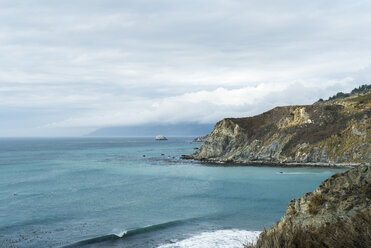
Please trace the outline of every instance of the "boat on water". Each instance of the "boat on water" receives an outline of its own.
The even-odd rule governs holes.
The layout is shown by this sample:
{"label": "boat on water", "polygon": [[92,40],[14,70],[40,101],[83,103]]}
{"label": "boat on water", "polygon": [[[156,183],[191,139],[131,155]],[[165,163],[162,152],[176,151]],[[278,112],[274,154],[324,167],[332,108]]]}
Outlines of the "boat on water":
{"label": "boat on water", "polygon": [[162,135],[158,135],[154,138],[157,140],[166,140],[168,139],[164,136]]}

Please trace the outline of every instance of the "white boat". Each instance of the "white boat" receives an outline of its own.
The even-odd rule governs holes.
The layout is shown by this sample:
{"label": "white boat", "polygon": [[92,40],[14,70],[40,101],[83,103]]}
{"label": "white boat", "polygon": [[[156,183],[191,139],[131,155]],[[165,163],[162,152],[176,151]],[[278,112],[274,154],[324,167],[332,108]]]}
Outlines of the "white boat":
{"label": "white boat", "polygon": [[168,139],[164,136],[162,135],[158,135],[154,138],[157,140],[166,140]]}

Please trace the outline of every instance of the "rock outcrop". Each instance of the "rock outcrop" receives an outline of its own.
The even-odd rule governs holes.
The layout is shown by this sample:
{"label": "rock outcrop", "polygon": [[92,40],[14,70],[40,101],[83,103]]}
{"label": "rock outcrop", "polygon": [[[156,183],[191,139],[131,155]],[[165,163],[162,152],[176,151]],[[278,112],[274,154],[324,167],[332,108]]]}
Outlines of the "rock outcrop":
{"label": "rock outcrop", "polygon": [[244,118],[227,118],[217,123],[213,131],[195,153],[184,157],[194,159],[208,161],[218,161],[242,163],[287,164],[316,164],[325,165],[370,163],[371,159],[371,92],[332,101],[310,105],[277,107],[260,115]]}
{"label": "rock outcrop", "polygon": [[154,138],[157,140],[166,140],[168,139],[164,136],[162,135],[158,135]]}
{"label": "rock outcrop", "polygon": [[305,194],[303,197],[291,201],[288,206],[285,214],[282,219],[269,229],[262,232],[255,246],[247,245],[245,247],[265,248],[286,247],[359,247],[371,247],[371,166],[361,165],[342,173],[334,175],[325,181],[313,192]]}
{"label": "rock outcrop", "polygon": [[194,140],[193,138],[193,142],[202,142],[206,141],[209,135],[204,135],[206,136],[202,136],[196,137]]}

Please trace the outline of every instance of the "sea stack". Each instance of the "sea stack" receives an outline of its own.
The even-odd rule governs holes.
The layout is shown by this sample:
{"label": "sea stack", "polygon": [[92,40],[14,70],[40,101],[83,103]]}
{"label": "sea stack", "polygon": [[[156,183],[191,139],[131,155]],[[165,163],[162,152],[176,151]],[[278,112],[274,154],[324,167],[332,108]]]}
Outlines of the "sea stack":
{"label": "sea stack", "polygon": [[157,140],[166,140],[168,139],[164,136],[162,135],[158,135],[154,138]]}

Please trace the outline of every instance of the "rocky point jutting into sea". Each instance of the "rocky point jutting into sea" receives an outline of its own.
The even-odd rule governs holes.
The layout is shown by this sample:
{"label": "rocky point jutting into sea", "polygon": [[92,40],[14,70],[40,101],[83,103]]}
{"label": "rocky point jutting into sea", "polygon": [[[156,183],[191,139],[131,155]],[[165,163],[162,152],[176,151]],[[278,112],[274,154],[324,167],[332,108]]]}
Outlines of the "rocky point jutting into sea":
{"label": "rocky point jutting into sea", "polygon": [[371,247],[371,166],[361,165],[340,174],[336,174],[323,182],[319,186],[314,192],[308,193],[301,198],[292,200],[289,204],[283,218],[268,230],[263,231],[255,245],[245,245],[246,248],[306,247],[332,247],[337,248],[341,247],[348,248],[352,247],[363,248]]}
{"label": "rocky point jutting into sea", "polygon": [[348,94],[344,97],[326,101],[320,101],[312,105],[290,106],[277,107],[271,110],[256,116],[243,118],[226,118],[217,123],[212,133],[208,136],[201,147],[194,154],[185,156],[182,158],[207,161],[211,162],[215,161],[252,164],[293,165],[319,165],[323,166],[336,165],[358,165],[362,163],[370,164],[371,158],[371,101],[371,90],[355,94]]}

